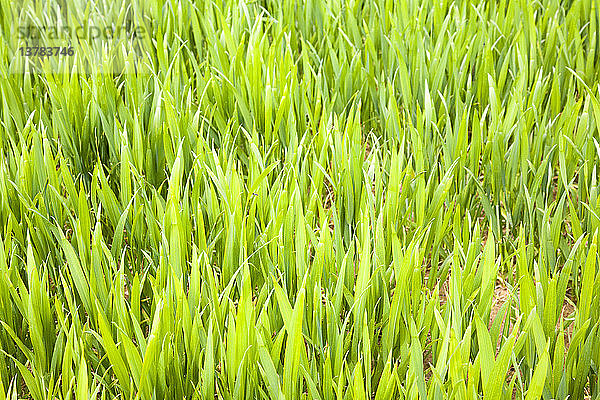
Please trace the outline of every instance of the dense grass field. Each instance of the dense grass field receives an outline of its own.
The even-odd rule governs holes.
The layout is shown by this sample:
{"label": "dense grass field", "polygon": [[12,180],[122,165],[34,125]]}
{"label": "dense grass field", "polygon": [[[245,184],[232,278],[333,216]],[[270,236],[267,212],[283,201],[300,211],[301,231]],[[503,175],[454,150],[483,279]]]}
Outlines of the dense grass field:
{"label": "dense grass field", "polygon": [[[45,2],[0,0],[0,399],[84,399],[600,399],[600,267],[598,263],[600,132],[599,4],[595,1],[302,0],[187,0],[115,1],[49,0]],[[69,64],[57,58],[33,74],[14,66],[21,44],[14,34],[15,22],[28,13],[45,23],[60,14],[71,24],[109,24],[129,16],[149,28],[138,58],[117,68],[99,40],[76,44]]]}

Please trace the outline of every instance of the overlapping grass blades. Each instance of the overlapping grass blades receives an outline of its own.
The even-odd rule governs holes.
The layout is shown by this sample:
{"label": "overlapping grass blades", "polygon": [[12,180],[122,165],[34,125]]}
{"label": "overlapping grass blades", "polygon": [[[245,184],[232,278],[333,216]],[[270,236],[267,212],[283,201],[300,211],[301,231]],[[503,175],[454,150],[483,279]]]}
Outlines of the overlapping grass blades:
{"label": "overlapping grass blades", "polygon": [[[44,399],[98,398],[433,399],[457,398],[598,399],[600,291],[597,252],[600,211],[597,170],[600,160],[600,90],[598,4],[590,0],[529,2],[513,0],[473,2],[429,1],[171,1],[134,4],[153,24],[149,62],[125,74],[14,74],[8,69],[18,43],[6,33],[0,52],[0,397]],[[1,32],[7,32],[17,5],[0,0]],[[67,1],[66,6],[79,11],[79,1]],[[507,295],[499,302],[498,287]]]}

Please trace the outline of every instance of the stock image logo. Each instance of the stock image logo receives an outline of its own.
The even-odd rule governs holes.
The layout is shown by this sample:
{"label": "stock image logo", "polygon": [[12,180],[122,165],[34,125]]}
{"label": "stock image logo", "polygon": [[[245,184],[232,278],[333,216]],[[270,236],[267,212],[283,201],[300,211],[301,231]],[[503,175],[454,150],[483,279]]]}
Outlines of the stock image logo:
{"label": "stock image logo", "polygon": [[144,25],[126,24],[117,26],[97,26],[93,25],[85,26],[43,26],[27,25],[18,27],[18,38],[21,40],[38,40],[42,39],[57,40],[69,39],[70,40],[113,40],[117,39],[138,40],[144,39],[148,33]]}
{"label": "stock image logo", "polygon": [[10,67],[10,73],[70,73],[81,73],[88,74],[93,72],[117,74],[135,72],[137,64],[147,59],[147,46],[151,44],[150,30],[145,24],[127,20],[121,23],[108,23],[102,18],[91,19],[84,24],[64,23],[51,24],[49,20],[42,23],[29,17],[26,23],[22,22],[13,27],[14,34],[12,38],[16,44],[13,49],[14,59]]}

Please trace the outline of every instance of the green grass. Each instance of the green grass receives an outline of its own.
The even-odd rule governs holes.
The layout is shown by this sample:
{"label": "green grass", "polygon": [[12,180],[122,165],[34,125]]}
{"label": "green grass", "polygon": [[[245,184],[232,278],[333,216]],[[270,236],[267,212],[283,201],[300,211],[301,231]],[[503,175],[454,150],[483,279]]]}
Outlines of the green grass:
{"label": "green grass", "polygon": [[[449,399],[600,399],[600,274],[598,261],[600,130],[599,4],[595,0],[405,1],[213,1],[194,0],[133,2],[129,11],[152,29],[142,62],[112,73],[116,65],[92,46],[75,48],[74,71],[64,65],[33,74],[15,72],[13,61],[20,45],[11,31],[30,2],[0,1],[0,398],[65,399]],[[92,22],[112,21],[125,13],[130,2],[98,0]],[[85,3],[78,0],[60,1],[71,23],[85,18]],[[495,301],[495,286],[504,287],[506,302]],[[38,3],[30,13],[45,16]]]}

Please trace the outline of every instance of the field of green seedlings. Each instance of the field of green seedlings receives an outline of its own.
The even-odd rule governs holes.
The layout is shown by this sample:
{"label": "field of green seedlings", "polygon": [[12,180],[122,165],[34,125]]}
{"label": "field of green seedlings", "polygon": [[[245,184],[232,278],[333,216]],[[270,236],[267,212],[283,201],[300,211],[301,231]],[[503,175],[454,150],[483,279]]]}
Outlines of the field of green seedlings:
{"label": "field of green seedlings", "polygon": [[[154,0],[148,1],[0,0],[0,399],[374,399],[600,399],[600,269],[598,247],[600,220],[600,4],[593,0],[405,0]],[[113,74],[109,55],[93,63],[92,48],[75,47],[74,63],[85,63],[91,70],[51,70],[20,74],[11,67],[20,44],[11,32],[22,13],[43,15],[52,7],[72,23],[83,23],[93,7],[109,22],[131,12],[149,27],[145,57]]]}

